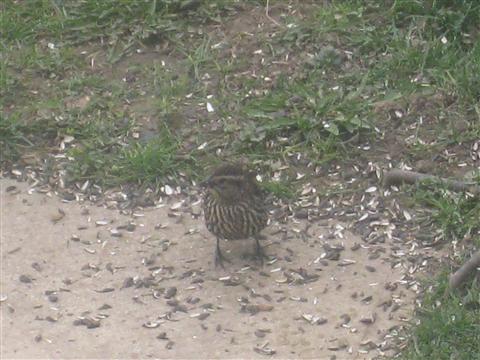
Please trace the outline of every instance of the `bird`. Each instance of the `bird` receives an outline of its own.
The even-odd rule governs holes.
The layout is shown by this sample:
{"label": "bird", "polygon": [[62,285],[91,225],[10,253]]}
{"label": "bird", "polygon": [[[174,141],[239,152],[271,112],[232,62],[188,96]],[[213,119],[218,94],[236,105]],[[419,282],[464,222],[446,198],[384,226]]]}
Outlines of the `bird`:
{"label": "bird", "polygon": [[210,177],[198,185],[204,189],[203,204],[204,218],[207,229],[216,236],[215,267],[219,265],[224,268],[223,261],[230,262],[222,253],[220,247],[220,240],[245,240],[252,237],[255,239],[255,251],[262,265],[265,255],[259,241],[260,233],[268,224],[268,214],[266,204],[266,194],[260,187],[256,179],[256,174],[252,172],[242,163],[225,163],[214,170]]}

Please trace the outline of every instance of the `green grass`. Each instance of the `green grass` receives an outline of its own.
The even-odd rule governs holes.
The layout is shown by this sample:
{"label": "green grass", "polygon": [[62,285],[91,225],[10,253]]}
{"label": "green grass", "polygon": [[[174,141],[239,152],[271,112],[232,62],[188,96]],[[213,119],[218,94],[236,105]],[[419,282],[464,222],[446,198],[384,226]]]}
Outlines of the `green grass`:
{"label": "green grass", "polygon": [[444,292],[448,282],[447,275],[443,274],[432,284],[435,290],[427,294],[422,302],[422,307],[417,309],[417,318],[420,323],[411,329],[409,345],[400,358],[406,360],[426,360],[430,359],[447,360],[451,359],[466,360],[480,359],[480,289],[477,284],[466,291],[462,295],[454,294],[444,296]]}
{"label": "green grass", "polygon": [[[312,54],[316,54],[316,66],[321,67],[323,76],[312,75],[315,83],[329,83],[328,78],[335,78],[337,85],[346,89],[350,86],[359,89],[358,93],[365,106],[357,110],[360,118],[369,118],[368,105],[376,101],[385,99],[394,94],[408,96],[414,93],[421,93],[426,88],[431,88],[436,92],[447,93],[454,98],[454,105],[451,110],[443,109],[451,117],[467,119],[478,132],[478,104],[480,96],[478,83],[480,79],[480,43],[474,39],[478,30],[480,4],[469,1],[446,2],[442,1],[395,1],[383,3],[364,1],[334,1],[329,5],[320,7],[311,21],[301,23],[286,32],[283,40],[295,49],[308,48]],[[343,49],[350,50],[353,62],[357,62],[350,72],[338,71],[338,55]],[[355,92],[351,92],[350,99],[355,100]]]}
{"label": "green grass", "polygon": [[[268,89],[260,76],[269,76],[268,68],[259,70],[258,79],[231,77],[249,65],[248,58],[227,59],[211,46],[218,41],[200,31],[205,24],[226,21],[236,10],[235,1],[184,1],[120,2],[104,1],[73,2],[41,1],[35,12],[25,3],[14,3],[10,0],[4,4],[2,20],[8,30],[1,43],[4,50],[1,82],[5,85],[2,98],[4,106],[17,105],[16,115],[24,124],[40,107],[53,108],[56,116],[70,116],[70,112],[62,108],[61,101],[66,97],[80,97],[93,92],[92,102],[80,115],[93,118],[86,128],[68,126],[68,133],[83,141],[82,151],[98,151],[96,133],[103,134],[104,120],[94,120],[110,116],[109,111],[117,112],[122,103],[140,98],[146,93],[155,99],[146,103],[151,115],[159,118],[159,124],[179,127],[194,104],[204,102],[209,94],[217,95],[210,99],[224,125],[220,140],[216,132],[214,141],[207,135],[200,135],[199,140],[223,145],[226,156],[236,158],[245,156],[253,160],[285,159],[293,152],[304,153],[314,164],[345,159],[352,151],[349,139],[372,140],[380,138],[374,127],[389,130],[383,118],[374,112],[375,103],[391,98],[405,98],[429,88],[432,92],[449,92],[454,104],[441,110],[443,118],[465,119],[470,125],[467,134],[456,134],[439,127],[438,136],[442,143],[435,151],[477,136],[480,132],[478,102],[480,45],[467,36],[478,21],[478,5],[459,1],[452,6],[440,1],[429,1],[425,8],[414,1],[390,2],[382,5],[371,1],[334,1],[324,6],[313,6],[310,17],[303,20],[285,19],[293,25],[279,31],[273,40],[260,37],[257,46],[264,49],[266,61],[282,60],[286,51],[307,51],[311,56],[297,60],[298,65],[277,78]],[[170,43],[176,60],[166,66],[157,61],[146,67],[131,68],[145,85],[141,88],[107,80],[96,74],[89,74],[88,60],[78,55],[84,44],[104,54],[107,65],[119,62],[138,48],[146,49]],[[50,85],[36,105],[29,104],[31,87],[43,87],[44,82]],[[10,138],[8,156],[16,154],[15,143],[21,144],[21,128],[20,133]],[[207,72],[213,79],[213,87],[207,88],[202,79]],[[92,179],[97,179],[93,166],[85,164],[85,169],[92,169]],[[259,90],[260,95],[248,95],[253,88]],[[101,118],[92,114],[103,107]],[[137,123],[134,117],[129,124]]]}
{"label": "green grass", "polygon": [[2,166],[8,162],[17,161],[20,155],[22,147],[27,147],[32,145],[31,141],[26,137],[27,129],[18,122],[18,119],[13,116],[5,116],[5,114],[0,114],[0,149],[2,150],[0,156],[0,163]]}
{"label": "green grass", "polygon": [[193,160],[189,157],[180,156],[178,143],[170,134],[166,134],[160,139],[153,140],[145,144],[135,143],[125,147],[121,146],[114,146],[107,149],[90,148],[72,149],[69,153],[75,160],[68,168],[71,181],[77,181],[82,182],[94,178],[99,185],[108,187],[130,183],[141,185],[164,185],[159,181],[176,177],[181,170],[187,173],[191,172]]}
{"label": "green grass", "polygon": [[[181,127],[183,119],[182,112],[186,95],[193,90],[195,97],[191,100],[205,99],[205,92],[196,84],[206,65],[215,66],[209,54],[211,44],[207,37],[192,30],[209,23],[218,23],[236,8],[235,0],[203,1],[183,1],[177,0],[155,1],[62,1],[48,0],[19,2],[8,0],[1,4],[0,21],[2,25],[0,83],[1,104],[5,110],[0,120],[0,144],[2,148],[2,167],[8,168],[26,152],[47,150],[65,136],[73,136],[74,141],[68,151],[71,162],[66,165],[71,182],[89,179],[103,185],[116,185],[128,182],[155,184],[160,178],[169,176],[185,169],[178,157],[189,159],[191,154],[178,155],[178,133],[148,135],[150,139],[138,141],[132,136],[141,125],[137,119],[145,114],[159,118],[155,125],[160,130],[168,126]],[[173,61],[170,67],[160,65],[160,60],[148,67],[128,68],[138,74],[142,87],[125,85],[117,76],[105,78],[104,73],[90,69],[90,59],[82,55],[83,50],[101,58],[95,62],[97,68],[107,68],[119,62],[136,50],[164,44],[173,44],[178,48],[179,61]],[[142,99],[137,108],[146,103],[147,110],[132,114],[123,110],[125,103],[136,105],[137,99]],[[69,107],[69,103],[77,103],[88,96],[89,100],[86,105]],[[147,92],[154,101],[145,102],[143,98]]]}
{"label": "green grass", "polygon": [[[411,326],[408,331],[409,344],[402,354],[401,359],[463,359],[480,359],[480,284],[474,280],[468,281],[460,289],[445,295],[445,290],[448,285],[448,274],[456,269],[450,269],[441,274],[434,280],[430,280],[425,284],[425,288],[429,289],[422,302],[422,306],[417,309],[416,319],[420,323]],[[480,248],[480,204],[477,199],[463,194],[454,193],[441,189],[427,190],[417,189],[415,196],[416,202],[427,206],[431,211],[431,218],[442,231],[442,235],[446,242],[456,241],[460,243],[472,242],[474,247]],[[467,259],[466,255],[455,259],[460,267]]]}
{"label": "green grass", "polygon": [[440,227],[444,235],[448,241],[455,240],[463,240],[464,236],[473,237],[480,248],[480,203],[477,198],[440,189],[429,191],[416,191],[416,201],[431,208],[432,212],[431,217]]}
{"label": "green grass", "polygon": [[71,43],[76,44],[95,41],[102,39],[114,48],[121,43],[125,48],[139,41],[156,41],[167,38],[176,32],[184,30],[186,25],[193,24],[199,24],[218,20],[220,16],[233,9],[235,2],[231,0],[199,1],[166,0],[158,1],[119,1],[111,0],[73,1],[43,0],[19,2],[12,0],[6,0],[2,6],[1,26],[4,31],[4,42],[9,43],[15,43],[20,40],[25,43],[33,43],[40,39],[55,39],[63,43]]}
{"label": "green grass", "polygon": [[[300,22],[292,18],[292,26],[278,35],[275,45],[289,49],[294,52],[308,51],[312,56],[302,63],[290,77],[279,78],[272,89],[265,94],[247,101],[239,111],[239,116],[247,120],[234,142],[234,150],[256,158],[267,151],[275,157],[294,151],[306,153],[316,162],[346,158],[344,142],[358,134],[365,138],[379,138],[374,127],[389,131],[384,118],[373,112],[376,102],[394,98],[408,98],[415,94],[424,95],[429,88],[431,94],[444,93],[453,98],[453,106],[436,109],[438,117],[469,122],[468,131],[453,139],[456,144],[474,139],[480,129],[478,109],[480,70],[479,41],[469,41],[469,31],[474,33],[480,11],[480,5],[469,2],[456,2],[454,7],[440,1],[427,1],[426,8],[413,1],[380,3],[358,1],[335,1],[312,10],[313,16]],[[443,148],[452,145],[452,134],[444,125],[437,129]],[[351,52],[351,59],[346,59],[345,50]],[[282,143],[281,138],[289,138],[288,144]]]}
{"label": "green grass", "polygon": [[268,193],[272,194],[278,198],[287,200],[290,199],[294,199],[296,193],[294,185],[290,183],[283,181],[269,181],[262,184],[262,188],[266,190]]}

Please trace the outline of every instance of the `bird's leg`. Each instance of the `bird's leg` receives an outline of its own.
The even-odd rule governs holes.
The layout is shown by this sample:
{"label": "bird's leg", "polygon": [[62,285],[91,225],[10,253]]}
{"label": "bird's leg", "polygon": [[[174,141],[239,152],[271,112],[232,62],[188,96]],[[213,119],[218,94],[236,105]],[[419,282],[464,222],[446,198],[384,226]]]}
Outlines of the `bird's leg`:
{"label": "bird's leg", "polygon": [[228,258],[224,257],[221,251],[219,243],[220,243],[220,240],[217,236],[217,240],[215,254],[215,267],[217,267],[219,265],[224,269],[223,261],[230,263],[232,263],[231,262]]}
{"label": "bird's leg", "polygon": [[264,262],[264,258],[269,259],[269,258],[265,253],[263,249],[260,244],[259,240],[259,236],[255,236],[255,245],[256,243],[255,249],[255,253],[256,255],[259,259],[262,266],[263,266]]}

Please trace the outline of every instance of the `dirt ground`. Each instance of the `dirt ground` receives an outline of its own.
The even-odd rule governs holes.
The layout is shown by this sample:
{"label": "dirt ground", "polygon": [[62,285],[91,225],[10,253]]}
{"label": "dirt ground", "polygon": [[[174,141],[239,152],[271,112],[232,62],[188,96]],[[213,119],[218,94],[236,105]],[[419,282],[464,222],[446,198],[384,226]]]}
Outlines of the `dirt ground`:
{"label": "dirt ground", "polygon": [[[166,204],[131,215],[85,203],[63,202],[54,195],[30,191],[27,184],[1,178],[1,358],[264,358],[369,359],[382,353],[389,354],[389,333],[412,316],[415,294],[402,280],[405,269],[400,266],[392,268],[387,256],[371,257],[372,250],[333,219],[310,224],[306,232],[306,220],[291,220],[286,224],[273,224],[265,230],[266,253],[276,256],[277,261],[260,266],[255,260],[241,254],[253,251],[253,241],[222,244],[232,262],[223,270],[213,266],[214,239],[206,230],[202,220],[180,206],[179,198],[172,197]],[[325,251],[324,243],[334,247],[343,244],[344,249]]]}

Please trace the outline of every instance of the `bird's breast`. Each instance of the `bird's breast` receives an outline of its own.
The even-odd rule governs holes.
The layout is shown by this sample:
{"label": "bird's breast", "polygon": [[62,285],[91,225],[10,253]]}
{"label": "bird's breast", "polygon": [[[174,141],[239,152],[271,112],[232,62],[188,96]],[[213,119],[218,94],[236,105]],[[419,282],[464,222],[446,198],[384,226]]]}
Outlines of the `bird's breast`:
{"label": "bird's breast", "polygon": [[230,240],[244,239],[256,235],[266,226],[268,217],[264,207],[252,202],[241,201],[233,205],[229,205],[221,204],[212,197],[207,195],[204,200],[204,212],[207,229],[215,235],[222,238]]}

